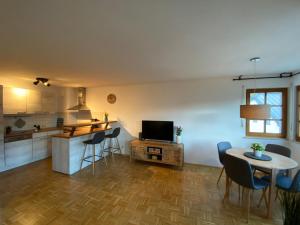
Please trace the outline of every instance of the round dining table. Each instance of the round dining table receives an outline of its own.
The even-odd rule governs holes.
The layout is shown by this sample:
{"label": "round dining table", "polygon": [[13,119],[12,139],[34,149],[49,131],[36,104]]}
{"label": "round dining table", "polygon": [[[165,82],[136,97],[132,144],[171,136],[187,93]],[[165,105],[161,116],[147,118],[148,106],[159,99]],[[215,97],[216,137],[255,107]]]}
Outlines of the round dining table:
{"label": "round dining table", "polygon": [[265,151],[264,154],[270,156],[272,159],[269,161],[264,161],[251,158],[248,157],[243,154],[246,152],[252,152],[252,149],[248,148],[233,148],[226,151],[226,154],[248,161],[251,166],[264,168],[270,171],[270,175],[271,181],[269,189],[267,216],[270,218],[272,215],[272,209],[274,198],[274,193],[276,182],[276,176],[279,170],[288,170],[296,168],[299,164],[294,160],[292,159],[278,154]]}

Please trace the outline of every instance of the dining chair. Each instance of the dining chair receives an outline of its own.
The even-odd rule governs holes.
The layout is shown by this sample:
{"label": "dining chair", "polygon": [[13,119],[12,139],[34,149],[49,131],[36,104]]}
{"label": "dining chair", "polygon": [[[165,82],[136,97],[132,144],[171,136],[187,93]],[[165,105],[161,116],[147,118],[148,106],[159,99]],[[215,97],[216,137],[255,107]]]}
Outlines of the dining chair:
{"label": "dining chair", "polygon": [[224,162],[223,164],[224,158],[224,157],[226,153],[227,150],[232,148],[231,143],[226,141],[224,142],[219,142],[217,145],[218,150],[219,158],[220,163],[223,165],[223,167],[220,174],[218,179],[217,184],[218,185],[224,171]]}
{"label": "dining chair", "polygon": [[[275,144],[267,144],[264,151],[274,153],[290,158],[291,156],[291,150],[288,148],[284,146]],[[257,170],[269,175],[271,174],[271,171],[264,168],[259,167],[255,167],[255,170]],[[279,173],[289,173],[289,171],[288,171],[282,170],[284,171],[279,171]],[[268,178],[270,181],[270,177],[265,177],[266,180]]]}
{"label": "dining chair", "polygon": [[250,204],[251,199],[250,198],[250,190],[262,190],[263,192],[263,197],[265,200],[266,206],[268,205],[268,201],[266,195],[267,188],[269,187],[270,183],[262,179],[258,178],[253,175],[253,172],[251,167],[249,163],[245,160],[226,154],[223,159],[224,165],[225,170],[227,178],[226,179],[226,189],[224,197],[224,200],[229,197],[230,189],[230,185],[231,181],[235,182],[236,183],[244,188],[248,189],[247,202],[247,221],[249,220]]}
{"label": "dining chair", "polygon": [[[276,194],[275,201],[278,197],[278,193],[280,189],[281,190],[289,192],[300,192],[300,168],[292,180],[292,178],[290,176],[282,175],[284,174],[279,174],[276,178],[276,185],[277,191],[276,189]],[[258,207],[259,207],[261,203],[261,199],[258,205]],[[266,177],[261,178],[266,180]]]}
{"label": "dining chair", "polygon": [[276,199],[278,195],[278,190],[281,190],[291,192],[300,192],[300,168],[296,174],[293,179],[290,176],[286,176],[282,175],[277,176],[276,181],[276,186],[277,188]]}

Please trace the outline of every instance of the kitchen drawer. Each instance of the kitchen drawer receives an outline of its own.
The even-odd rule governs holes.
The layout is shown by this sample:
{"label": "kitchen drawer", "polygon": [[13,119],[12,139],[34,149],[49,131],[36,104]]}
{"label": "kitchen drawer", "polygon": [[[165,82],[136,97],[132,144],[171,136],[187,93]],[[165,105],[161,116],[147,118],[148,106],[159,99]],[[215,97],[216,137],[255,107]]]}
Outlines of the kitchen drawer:
{"label": "kitchen drawer", "polygon": [[8,143],[5,143],[4,147],[5,151],[6,165],[8,167],[15,167],[23,165],[28,163],[32,161],[32,139],[28,139],[28,140],[17,141]]}
{"label": "kitchen drawer", "polygon": [[58,134],[62,133],[62,130],[54,130],[52,131],[48,131],[48,148],[47,146],[49,156],[53,155],[52,154],[52,135]]}
{"label": "kitchen drawer", "polygon": [[48,136],[49,136],[62,133],[62,130],[55,130],[51,131],[48,131]]}
{"label": "kitchen drawer", "polygon": [[0,139],[0,170],[5,167],[4,154],[4,141]]}
{"label": "kitchen drawer", "polygon": [[41,137],[33,139],[33,159],[34,161],[44,159],[50,156],[51,155],[48,149],[48,136],[43,136],[45,137]]}
{"label": "kitchen drawer", "polygon": [[38,133],[33,133],[33,138],[47,137],[48,136],[48,132],[36,132]]}

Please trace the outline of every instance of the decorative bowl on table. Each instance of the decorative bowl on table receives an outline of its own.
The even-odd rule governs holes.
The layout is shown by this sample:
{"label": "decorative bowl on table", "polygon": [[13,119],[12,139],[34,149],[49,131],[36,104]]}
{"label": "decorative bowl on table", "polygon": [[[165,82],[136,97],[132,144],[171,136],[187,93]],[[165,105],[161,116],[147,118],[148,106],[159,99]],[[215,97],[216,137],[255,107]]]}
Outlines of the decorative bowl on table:
{"label": "decorative bowl on table", "polygon": [[261,158],[265,149],[266,148],[262,147],[264,146],[258,143],[253,143],[251,146],[251,148],[253,151],[254,156],[258,158]]}

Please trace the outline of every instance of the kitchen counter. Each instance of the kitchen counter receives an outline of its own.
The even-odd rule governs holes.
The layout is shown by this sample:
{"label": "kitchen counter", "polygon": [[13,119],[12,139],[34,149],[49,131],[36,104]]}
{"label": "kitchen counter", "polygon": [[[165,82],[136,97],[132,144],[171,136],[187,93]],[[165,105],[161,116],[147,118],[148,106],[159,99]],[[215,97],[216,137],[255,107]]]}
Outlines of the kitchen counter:
{"label": "kitchen counter", "polygon": [[87,135],[95,133],[102,131],[106,131],[111,130],[110,126],[109,128],[94,128],[91,132],[91,129],[89,128],[80,128],[78,131],[77,129],[71,137],[69,132],[65,133],[64,133],[53,135],[53,137],[59,138],[63,138],[67,139],[74,138],[81,136]]}
{"label": "kitchen counter", "polygon": [[4,138],[4,142],[7,143],[15,141],[30,139],[31,139],[34,133],[39,133],[53,131],[58,130],[62,130],[61,128],[53,127],[50,127],[46,128],[42,128],[38,131],[36,131],[33,129],[27,130],[13,131],[8,134],[5,134]]}
{"label": "kitchen counter", "polygon": [[3,164],[0,171],[3,171],[11,169],[30,163],[50,157],[52,154],[52,135],[57,134],[62,132],[62,130],[58,128],[54,127],[50,127],[48,128],[44,128],[35,133],[33,129],[20,131],[14,131],[9,134],[5,136],[5,140],[3,154],[4,155],[3,160]]}
{"label": "kitchen counter", "polygon": [[[57,134],[52,136],[52,169],[55,171],[70,175],[75,173],[79,171],[80,169],[81,160],[85,147],[83,142],[87,140],[92,139],[95,133],[102,131],[106,132],[112,129],[111,127],[108,127],[104,125],[100,128],[95,128],[91,131],[91,127],[88,127],[80,125],[75,125],[80,128],[78,128],[71,137],[69,133]],[[85,155],[92,155],[92,148],[88,147]],[[82,166],[83,168],[90,165],[92,163],[84,161]],[[99,155],[100,147],[99,145],[96,145],[96,154]],[[99,160],[99,157],[96,157],[96,161]]]}
{"label": "kitchen counter", "polygon": [[[119,122],[117,121],[106,121],[108,122],[102,121],[96,121],[94,122],[84,123],[70,124],[64,125],[64,130],[68,130],[69,136],[70,137],[74,137],[81,136],[88,133],[86,131],[82,132],[83,128],[87,128],[88,127],[90,131],[88,132],[93,133],[94,133],[94,130],[98,129],[107,130],[111,124]],[[79,128],[82,130],[78,131],[78,129]],[[102,130],[97,130],[100,131]],[[68,136],[63,136],[66,137]]]}

